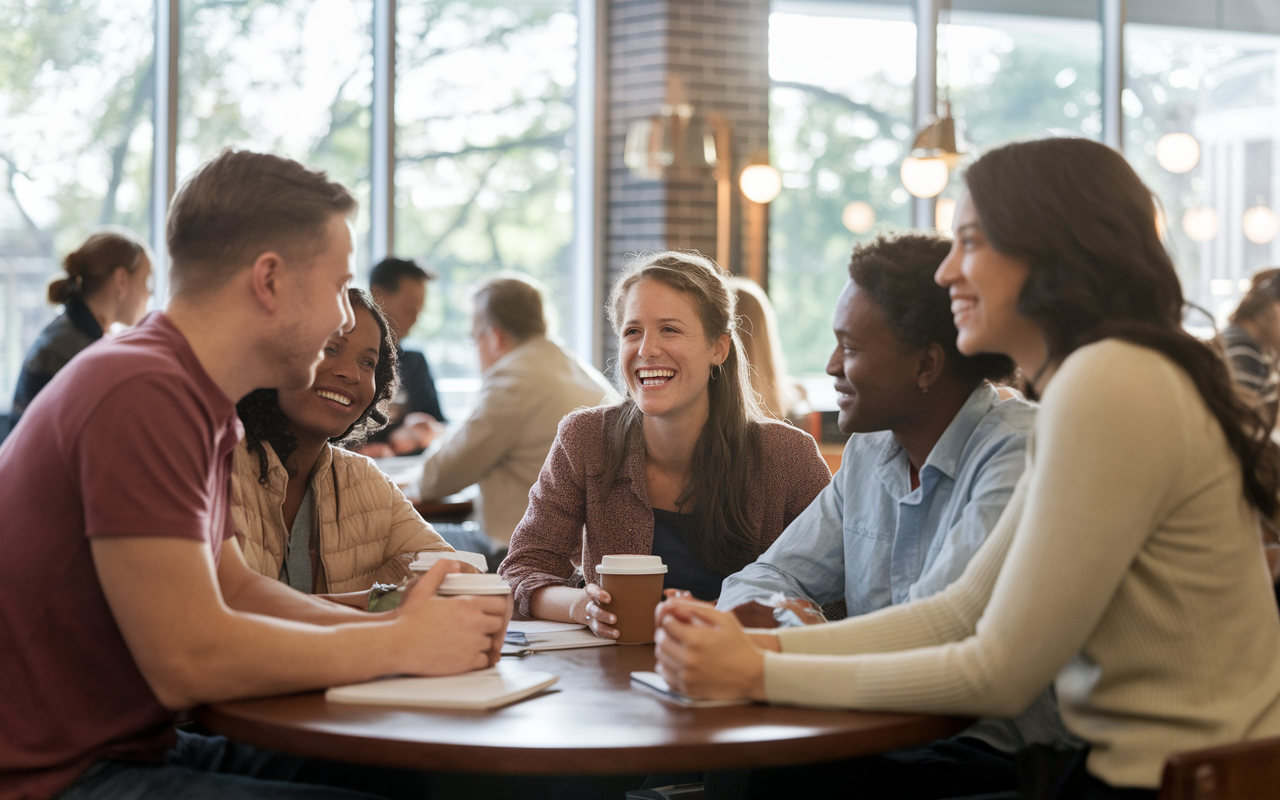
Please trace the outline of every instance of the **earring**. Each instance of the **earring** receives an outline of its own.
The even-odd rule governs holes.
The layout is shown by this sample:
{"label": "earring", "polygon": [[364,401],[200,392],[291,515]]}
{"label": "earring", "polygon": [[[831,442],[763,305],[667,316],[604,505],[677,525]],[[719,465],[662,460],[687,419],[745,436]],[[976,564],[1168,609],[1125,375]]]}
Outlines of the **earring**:
{"label": "earring", "polygon": [[919,388],[922,394],[927,394],[929,389],[930,388],[926,385]]}
{"label": "earring", "polygon": [[720,364],[713,365],[711,372],[711,380],[715,381],[723,371],[723,366]]}

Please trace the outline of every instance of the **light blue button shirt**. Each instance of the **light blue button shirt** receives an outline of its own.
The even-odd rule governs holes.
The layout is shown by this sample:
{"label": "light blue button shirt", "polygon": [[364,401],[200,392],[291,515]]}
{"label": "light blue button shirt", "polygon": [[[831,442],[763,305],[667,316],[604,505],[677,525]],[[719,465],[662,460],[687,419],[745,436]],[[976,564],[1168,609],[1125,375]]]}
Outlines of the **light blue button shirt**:
{"label": "light blue button shirt", "polygon": [[[932,595],[956,580],[996,523],[1025,468],[1026,442],[1034,426],[1035,406],[1021,399],[1001,400],[994,389],[985,384],[974,391],[929,454],[919,474],[920,486],[911,490],[908,455],[890,432],[853,435],[844,451],[842,462],[832,481],[756,562],[724,580],[717,607],[726,610],[750,600],[761,600],[777,593],[825,605],[843,597],[850,617]],[[963,732],[1008,753],[1035,743],[1080,744],[1064,727],[1051,691],[1047,689],[1024,713],[1013,719],[985,719]]]}
{"label": "light blue button shirt", "polygon": [[844,597],[850,617],[931,595],[956,580],[998,519],[1025,467],[1025,444],[1034,424],[1035,406],[1020,399],[1001,400],[994,389],[985,384],[974,391],[929,454],[919,474],[920,487],[910,488],[908,456],[890,431],[853,435],[845,448],[842,463],[832,481],[757,561],[724,581],[718,605],[722,610],[778,592],[824,605]]}

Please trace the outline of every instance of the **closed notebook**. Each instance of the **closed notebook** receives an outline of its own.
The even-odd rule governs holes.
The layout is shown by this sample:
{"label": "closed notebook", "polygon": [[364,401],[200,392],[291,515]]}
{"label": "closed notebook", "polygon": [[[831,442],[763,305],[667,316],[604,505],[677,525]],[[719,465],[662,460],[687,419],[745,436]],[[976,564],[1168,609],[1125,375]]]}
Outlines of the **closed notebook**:
{"label": "closed notebook", "polygon": [[399,706],[450,709],[489,709],[503,706],[532,695],[555,683],[559,677],[548,672],[505,671],[499,666],[483,670],[447,677],[410,677],[390,678],[328,689],[325,696],[328,702],[346,704]]}

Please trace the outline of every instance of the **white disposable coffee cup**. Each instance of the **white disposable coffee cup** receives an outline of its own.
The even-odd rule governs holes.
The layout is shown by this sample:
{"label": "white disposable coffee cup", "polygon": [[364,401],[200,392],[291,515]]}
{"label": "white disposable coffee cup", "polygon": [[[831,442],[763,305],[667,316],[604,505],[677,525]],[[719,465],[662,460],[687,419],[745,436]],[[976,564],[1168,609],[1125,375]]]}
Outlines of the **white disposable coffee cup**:
{"label": "white disposable coffee cup", "polygon": [[502,577],[492,574],[452,573],[446,576],[437,591],[438,595],[446,596],[467,595],[510,595],[511,589]]}
{"label": "white disposable coffee cup", "polygon": [[442,559],[447,559],[469,564],[482,573],[487,572],[488,568],[487,560],[484,555],[477,553],[457,551],[431,551],[420,553],[410,565],[410,570],[416,572],[425,572],[438,561]]}

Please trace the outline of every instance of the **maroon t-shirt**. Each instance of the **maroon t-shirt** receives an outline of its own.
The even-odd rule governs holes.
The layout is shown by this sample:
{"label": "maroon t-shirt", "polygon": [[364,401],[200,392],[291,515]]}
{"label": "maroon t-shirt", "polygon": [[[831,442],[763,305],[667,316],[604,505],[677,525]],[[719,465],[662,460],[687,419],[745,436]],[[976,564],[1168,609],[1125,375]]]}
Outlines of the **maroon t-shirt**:
{"label": "maroon t-shirt", "polygon": [[242,433],[233,403],[208,376],[184,337],[164,314],[156,312],[127,334],[92,345],[71,361],[36,398],[0,449],[0,798],[46,797],[58,792],[98,759],[157,760],[171,741],[174,714],[161,705],[138,670],[104,597],[91,556],[89,537],[162,536],[207,541],[217,559],[222,541],[234,533],[228,505],[233,450]]}

